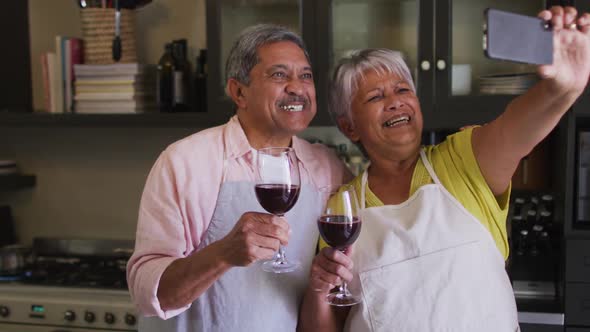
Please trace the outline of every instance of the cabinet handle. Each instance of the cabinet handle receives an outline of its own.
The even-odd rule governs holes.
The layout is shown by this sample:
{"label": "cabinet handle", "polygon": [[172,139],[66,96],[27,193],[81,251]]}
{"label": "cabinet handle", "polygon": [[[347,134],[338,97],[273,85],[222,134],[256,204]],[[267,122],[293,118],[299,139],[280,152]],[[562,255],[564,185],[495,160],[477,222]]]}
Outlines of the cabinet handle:
{"label": "cabinet handle", "polygon": [[437,61],[436,65],[438,70],[441,71],[446,69],[446,62],[443,60],[441,59]]}
{"label": "cabinet handle", "polygon": [[423,71],[429,71],[431,67],[430,62],[426,60],[425,60],[421,62],[420,66]]}

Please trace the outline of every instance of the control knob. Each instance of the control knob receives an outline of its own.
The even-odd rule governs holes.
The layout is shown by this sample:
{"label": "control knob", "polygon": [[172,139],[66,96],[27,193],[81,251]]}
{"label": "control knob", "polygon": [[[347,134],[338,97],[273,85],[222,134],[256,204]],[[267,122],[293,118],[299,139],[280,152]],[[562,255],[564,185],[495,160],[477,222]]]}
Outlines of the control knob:
{"label": "control knob", "polygon": [[10,311],[8,307],[6,306],[0,306],[0,317],[6,318],[7,317],[10,315]]}
{"label": "control knob", "polygon": [[84,320],[89,323],[91,323],[95,321],[95,314],[93,313],[94,312],[86,311],[84,316]]}
{"label": "control knob", "polygon": [[125,323],[130,326],[132,326],[136,324],[136,317],[132,314],[127,313],[125,316]]}
{"label": "control knob", "polygon": [[115,317],[113,313],[108,312],[106,313],[105,314],[104,319],[107,324],[111,324],[111,325],[115,323]]}
{"label": "control knob", "polygon": [[76,313],[71,310],[69,310],[64,313],[64,319],[67,321],[71,322],[75,320],[76,318]]}

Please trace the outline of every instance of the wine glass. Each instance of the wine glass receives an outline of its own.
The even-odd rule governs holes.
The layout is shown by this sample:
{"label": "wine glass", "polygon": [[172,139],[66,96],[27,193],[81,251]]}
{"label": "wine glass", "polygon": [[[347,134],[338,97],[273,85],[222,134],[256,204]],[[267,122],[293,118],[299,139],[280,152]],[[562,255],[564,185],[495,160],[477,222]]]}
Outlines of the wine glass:
{"label": "wine glass", "polygon": [[[255,190],[257,199],[263,208],[270,213],[281,217],[293,207],[298,199],[300,191],[300,176],[297,158],[295,152],[292,148],[284,147],[271,147],[258,150],[256,158],[256,179]],[[267,261],[262,264],[262,269],[267,272],[282,273],[292,272],[299,268],[300,264],[298,261],[286,259],[284,246],[281,245],[277,254],[274,259]]]}
{"label": "wine glass", "polygon": [[[359,217],[359,205],[353,185],[345,185],[339,188],[333,187],[326,187],[321,190],[324,195],[329,198],[326,204],[324,211],[318,219],[319,232],[322,238],[327,244],[336,249],[345,252],[349,246],[353,244],[360,234],[361,228],[361,220]],[[359,303],[362,301],[360,297],[352,294],[348,289],[347,283],[343,281],[337,292],[328,294],[326,299],[329,304],[336,306],[351,306]]]}

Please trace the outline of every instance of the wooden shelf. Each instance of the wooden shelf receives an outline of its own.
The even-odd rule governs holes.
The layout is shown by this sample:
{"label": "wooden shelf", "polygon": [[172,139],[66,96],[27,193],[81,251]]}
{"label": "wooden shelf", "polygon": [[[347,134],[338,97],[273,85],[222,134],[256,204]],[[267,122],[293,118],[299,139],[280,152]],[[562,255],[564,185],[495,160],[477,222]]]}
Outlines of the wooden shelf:
{"label": "wooden shelf", "polygon": [[212,116],[208,113],[151,113],[129,114],[56,114],[36,112],[2,112],[0,115],[0,127],[81,127],[85,126],[90,127],[100,127],[104,126],[109,127],[170,127],[193,128],[205,128],[221,124],[227,120],[229,116],[223,121],[218,120],[220,116]]}
{"label": "wooden shelf", "polygon": [[36,183],[36,176],[32,175],[0,175],[0,191],[8,191],[26,188],[34,187]]}

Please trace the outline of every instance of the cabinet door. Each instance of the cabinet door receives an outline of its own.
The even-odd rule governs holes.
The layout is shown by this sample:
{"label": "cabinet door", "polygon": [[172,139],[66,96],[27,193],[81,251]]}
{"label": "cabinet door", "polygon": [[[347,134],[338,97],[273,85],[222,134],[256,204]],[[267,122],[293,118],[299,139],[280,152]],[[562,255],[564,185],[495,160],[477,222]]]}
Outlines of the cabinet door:
{"label": "cabinet door", "polygon": [[314,24],[306,21],[309,19],[302,15],[302,0],[207,0],[207,35],[209,70],[208,85],[208,100],[211,101],[208,106],[211,113],[219,114],[226,121],[233,112],[234,104],[224,95],[225,81],[225,63],[230,50],[239,33],[247,27],[262,23],[271,23],[283,25],[301,34],[303,24]]}
{"label": "cabinet door", "polygon": [[[590,115],[590,88],[587,86],[584,93],[578,100],[574,106],[574,110],[576,114],[581,114],[586,116]],[[576,0],[574,5],[577,9],[579,14],[586,13],[590,13],[590,1],[584,0]]]}
{"label": "cabinet door", "polygon": [[32,112],[32,94],[31,85],[29,31],[29,20],[28,1],[11,1],[3,3],[3,9],[0,13],[0,35],[5,46],[5,50],[0,58],[3,64],[0,73],[3,78],[0,84],[0,91],[2,91],[2,97],[0,100],[0,112],[5,110],[23,112]]}
{"label": "cabinet door", "polygon": [[565,319],[567,325],[586,326],[590,326],[590,284],[574,283],[567,283],[565,291]]}
{"label": "cabinet door", "polygon": [[327,68],[322,68],[321,75],[326,75],[331,77],[334,67],[340,58],[352,50],[367,48],[387,48],[401,52],[412,73],[420,100],[423,112],[432,107],[433,89],[433,72],[432,65],[433,43],[433,17],[434,0],[331,0],[330,14],[331,22],[329,29],[331,44],[329,56],[330,61]]}
{"label": "cabinet door", "polygon": [[[484,11],[487,7],[535,17],[545,6],[545,0],[524,0],[520,1],[508,0],[436,0],[436,32],[435,73],[436,87],[435,112],[430,118],[426,115],[425,120],[433,122],[433,127],[456,127],[467,124],[482,124],[493,119],[502,112],[510,100],[534,83],[536,70],[534,66],[505,61],[491,60],[485,57],[483,49],[483,33]],[[533,75],[521,75],[527,73]]]}

